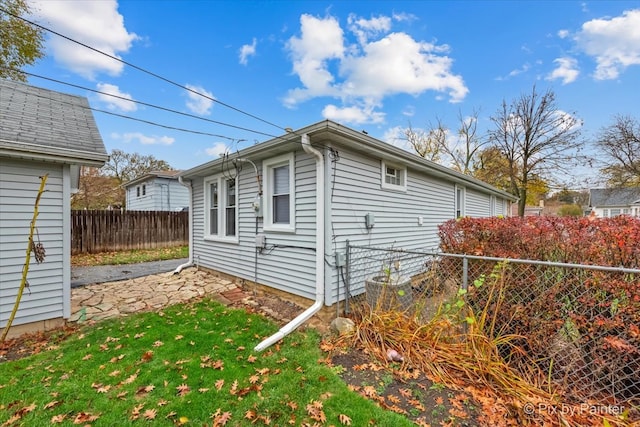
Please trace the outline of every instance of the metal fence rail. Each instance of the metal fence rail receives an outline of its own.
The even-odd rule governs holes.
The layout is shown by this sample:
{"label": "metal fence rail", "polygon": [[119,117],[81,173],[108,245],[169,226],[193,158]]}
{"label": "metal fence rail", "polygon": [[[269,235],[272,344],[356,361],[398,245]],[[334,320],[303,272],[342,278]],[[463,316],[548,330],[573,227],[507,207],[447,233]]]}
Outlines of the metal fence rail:
{"label": "metal fence rail", "polygon": [[459,289],[466,289],[464,300],[475,313],[486,309],[495,319],[495,326],[485,332],[496,335],[513,335],[518,338],[499,350],[502,357],[514,368],[527,375],[536,370],[552,381],[570,399],[595,401],[610,404],[640,405],[640,270],[600,266],[593,266],[518,259],[505,259],[390,248],[380,248],[350,245],[347,241],[346,311],[365,301],[372,308],[407,310],[419,308],[425,321],[436,313],[441,304],[456,297]]}

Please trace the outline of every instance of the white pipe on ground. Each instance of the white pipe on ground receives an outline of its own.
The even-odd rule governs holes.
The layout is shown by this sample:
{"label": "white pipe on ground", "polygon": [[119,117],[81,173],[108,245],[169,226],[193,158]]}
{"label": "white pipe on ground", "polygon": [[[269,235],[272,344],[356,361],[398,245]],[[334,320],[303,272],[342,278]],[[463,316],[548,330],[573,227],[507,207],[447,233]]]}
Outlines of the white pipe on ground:
{"label": "white pipe on ground", "polygon": [[193,230],[192,226],[193,222],[193,202],[191,180],[188,184],[184,182],[182,176],[178,176],[178,182],[183,186],[187,187],[189,194],[189,210],[188,214],[189,220],[189,257],[187,262],[178,266],[174,271],[173,274],[178,274],[185,268],[189,267],[193,265]]}
{"label": "white pipe on ground", "polygon": [[265,339],[254,348],[255,351],[262,351],[279,341],[298,327],[310,318],[321,309],[324,303],[324,247],[325,243],[324,226],[325,219],[324,208],[325,200],[324,183],[325,179],[324,172],[324,158],[321,152],[311,146],[308,135],[304,134],[301,138],[302,146],[305,152],[316,158],[316,237],[316,296],[315,303],[283,327],[273,335]]}

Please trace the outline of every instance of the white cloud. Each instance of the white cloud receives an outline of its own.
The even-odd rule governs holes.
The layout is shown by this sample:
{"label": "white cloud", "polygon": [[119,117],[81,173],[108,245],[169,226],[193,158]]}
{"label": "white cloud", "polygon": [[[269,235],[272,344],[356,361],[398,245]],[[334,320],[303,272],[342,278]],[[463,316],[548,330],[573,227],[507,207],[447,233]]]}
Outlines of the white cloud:
{"label": "white cloud", "polygon": [[194,114],[205,115],[209,115],[215,98],[212,93],[207,91],[203,87],[194,85],[186,84],[186,86],[189,90],[187,92],[188,100],[186,103],[187,108]]}
{"label": "white cloud", "polygon": [[[118,5],[116,0],[93,1],[73,0],[29,0],[29,4],[36,13],[39,22],[55,31],[115,57],[120,58],[119,54],[128,52],[133,42],[140,38],[134,33],[128,32],[125,27],[123,17],[118,11]],[[103,72],[113,76],[121,75],[124,66],[121,62],[64,39],[58,36],[53,35],[47,40],[47,45],[56,61],[76,73],[88,79],[94,80],[96,74]]]}
{"label": "white cloud", "polygon": [[327,60],[343,58],[345,49],[343,39],[343,32],[337,20],[331,17],[322,20],[305,14],[300,17],[301,27],[301,37],[291,37],[287,43],[293,63],[293,69],[304,85],[304,89],[291,89],[285,99],[285,105],[291,106],[316,96],[337,95],[338,91],[332,86],[334,78],[328,68]]}
{"label": "white cloud", "polygon": [[145,135],[139,132],[133,132],[124,134],[112,133],[111,135],[112,139],[121,140],[125,143],[138,142],[144,145],[171,145],[175,142],[175,138],[167,136],[158,136],[154,135],[150,136]]}
{"label": "white cloud", "polygon": [[452,73],[453,60],[448,56],[449,46],[415,40],[410,35],[400,32],[389,33],[393,20],[414,19],[406,15],[394,15],[393,19],[383,16],[364,19],[350,14],[346,27],[355,35],[356,43],[349,44],[339,23],[334,17],[319,18],[308,15],[301,15],[301,34],[290,38],[287,45],[293,64],[293,71],[301,81],[303,86],[289,90],[283,102],[288,108],[315,97],[331,97],[341,99],[343,106],[327,105],[322,113],[327,117],[340,118],[351,123],[379,123],[385,116],[368,105],[380,107],[385,97],[403,93],[418,96],[429,90],[448,95],[450,102],[461,102],[469,91],[461,76]]}
{"label": "white cloud", "polygon": [[561,79],[563,85],[565,85],[574,82],[577,78],[579,74],[579,71],[576,59],[570,57],[556,58],[553,62],[558,65],[551,73],[547,75],[545,79],[551,81]]}
{"label": "white cloud", "polygon": [[206,154],[213,157],[218,157],[227,152],[228,152],[229,148],[227,145],[221,142],[217,142],[219,143],[216,143],[211,147],[205,149]]}
{"label": "white cloud", "polygon": [[329,104],[323,109],[322,114],[325,119],[354,124],[377,123],[382,123],[385,117],[385,113],[377,111],[374,111],[373,107],[366,106],[364,107],[354,106],[342,107],[338,107],[332,104]]}
{"label": "white cloud", "polygon": [[355,34],[360,44],[365,44],[369,38],[389,31],[391,27],[391,18],[384,16],[380,16],[376,18],[372,18],[368,20],[363,18],[359,18],[354,14],[349,14],[347,21],[349,30]]}
{"label": "white cloud", "polygon": [[564,39],[568,37],[570,33],[569,32],[568,30],[559,30],[557,33],[558,37],[562,39]]}
{"label": "white cloud", "polygon": [[240,64],[245,65],[247,65],[249,56],[254,56],[256,53],[257,41],[254,37],[251,45],[246,44],[242,46],[240,50],[239,57]]}
{"label": "white cloud", "polygon": [[125,112],[132,112],[137,110],[137,104],[131,101],[133,99],[131,95],[120,91],[119,87],[115,85],[104,83],[97,83],[97,90],[104,93],[117,96],[118,98],[100,93],[98,97],[102,102],[106,103],[108,108],[111,110],[117,110]]}
{"label": "white cloud", "polygon": [[578,48],[595,60],[597,64],[594,75],[595,79],[600,80],[616,79],[629,65],[640,65],[640,9],[624,11],[621,17],[594,19],[584,23],[580,31],[576,34],[575,38]]}

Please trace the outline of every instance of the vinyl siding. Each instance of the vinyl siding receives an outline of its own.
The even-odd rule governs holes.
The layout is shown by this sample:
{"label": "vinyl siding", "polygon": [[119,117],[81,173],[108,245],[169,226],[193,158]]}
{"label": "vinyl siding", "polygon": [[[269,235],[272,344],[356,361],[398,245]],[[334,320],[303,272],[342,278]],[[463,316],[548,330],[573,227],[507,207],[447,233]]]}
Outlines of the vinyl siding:
{"label": "vinyl siding", "polygon": [[[325,248],[317,248],[325,253],[325,305],[331,305],[344,297],[344,283],[335,264],[335,251],[344,252],[347,239],[353,244],[408,249],[419,249],[437,252],[439,245],[438,226],[455,216],[455,182],[410,169],[406,171],[407,190],[402,192],[381,187],[381,160],[339,145],[337,158],[324,152],[326,180],[324,184],[326,209]],[[199,172],[199,177],[193,179],[193,244],[194,262],[203,266],[275,288],[293,294],[313,299],[315,295],[315,227],[317,215],[315,199],[316,193],[315,160],[300,149],[295,154],[295,232],[263,231],[261,217],[257,223],[258,232],[266,236],[267,249],[255,256],[256,219],[251,205],[258,191],[253,167],[243,167],[238,183],[239,219],[239,238],[237,243],[206,240],[204,236],[205,212],[203,183],[206,176],[215,176],[221,171]],[[490,216],[490,195],[478,190],[465,188],[466,216]],[[368,231],[365,225],[365,216],[368,212],[375,216],[375,226]],[[496,198],[496,215],[506,210],[504,199]],[[352,285],[352,294],[363,292],[364,280]],[[254,160],[258,169],[262,171],[262,161]],[[263,209],[269,209],[268,201],[263,199]],[[322,141],[327,146],[331,141]]]}
{"label": "vinyl siding", "polygon": [[[333,264],[333,256],[336,251],[344,252],[347,239],[351,244],[410,250],[423,250],[437,252],[439,246],[438,225],[455,217],[455,183],[409,169],[406,174],[407,188],[406,192],[384,189],[381,185],[381,160],[364,156],[340,147],[338,162],[327,167],[328,193],[327,198],[331,221],[326,252],[333,255],[327,259]],[[465,187],[465,214],[469,216],[482,217],[490,215],[490,195]],[[325,267],[325,273],[328,292],[325,298],[326,305],[330,305],[343,298],[345,290],[343,281],[335,267]],[[355,295],[364,290],[364,276],[355,283],[351,283],[351,293]],[[366,230],[365,217],[369,212],[375,216],[375,224],[371,230]],[[496,216],[504,211],[505,199],[496,198]],[[423,225],[418,225],[420,217]]]}
{"label": "vinyl siding", "polygon": [[[179,211],[189,206],[189,196],[187,188],[182,185],[175,179],[159,178],[160,177],[136,184],[127,188],[127,210],[154,211]],[[142,195],[142,186],[145,185],[145,195]],[[140,197],[137,196],[137,188],[140,188]]]}
{"label": "vinyl siding", "polygon": [[65,207],[63,188],[69,184],[67,171],[67,182],[63,179],[64,168],[68,169],[69,165],[17,161],[0,158],[0,327],[4,326],[12,310],[21,280],[34,206],[40,184],[39,176],[48,173],[45,191],[41,198],[34,236],[34,240],[43,244],[46,251],[46,258],[42,264],[37,264],[32,255],[28,276],[29,288],[24,291],[14,325],[61,317],[67,314],[68,308],[64,300],[65,290],[65,268],[68,268],[68,247],[65,247],[64,218]]}
{"label": "vinyl siding", "polygon": [[[315,295],[315,186],[315,160],[300,150],[295,155],[295,233],[268,231],[264,232],[262,228],[262,217],[258,221],[258,232],[265,234],[267,248],[256,257],[255,241],[256,229],[256,218],[252,205],[258,192],[258,186],[253,167],[243,167],[238,180],[238,223],[239,243],[233,243],[204,240],[204,177],[193,179],[193,248],[194,260],[197,264],[251,281],[257,280],[257,282],[292,294],[312,299]],[[263,209],[268,209],[269,205],[267,200],[263,200]],[[255,161],[257,168],[262,171],[262,162]],[[210,175],[215,175],[217,171],[212,170]]]}
{"label": "vinyl siding", "polygon": [[466,189],[465,212],[465,216],[476,217],[484,217],[489,215],[490,209],[490,194],[481,193],[475,190],[471,189]]}

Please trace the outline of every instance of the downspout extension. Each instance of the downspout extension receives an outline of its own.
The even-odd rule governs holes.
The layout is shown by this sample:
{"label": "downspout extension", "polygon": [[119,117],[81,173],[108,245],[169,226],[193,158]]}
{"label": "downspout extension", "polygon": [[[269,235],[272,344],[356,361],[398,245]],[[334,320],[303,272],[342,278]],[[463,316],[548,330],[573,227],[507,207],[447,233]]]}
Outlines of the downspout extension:
{"label": "downspout extension", "polygon": [[310,318],[320,310],[324,303],[325,286],[324,281],[325,276],[324,271],[324,247],[325,243],[324,228],[325,217],[324,210],[324,183],[325,179],[324,170],[324,158],[322,153],[311,146],[308,135],[304,134],[301,138],[301,143],[304,151],[316,158],[316,209],[317,213],[316,220],[316,298],[314,304],[283,327],[273,335],[265,339],[253,349],[259,353],[282,339]]}
{"label": "downspout extension", "polygon": [[187,188],[189,193],[189,210],[188,214],[189,220],[188,224],[189,228],[189,257],[187,262],[178,266],[174,271],[173,274],[178,274],[185,268],[189,267],[193,265],[193,230],[192,226],[193,222],[193,198],[191,182],[187,183],[184,182],[182,176],[178,176],[178,182]]}

